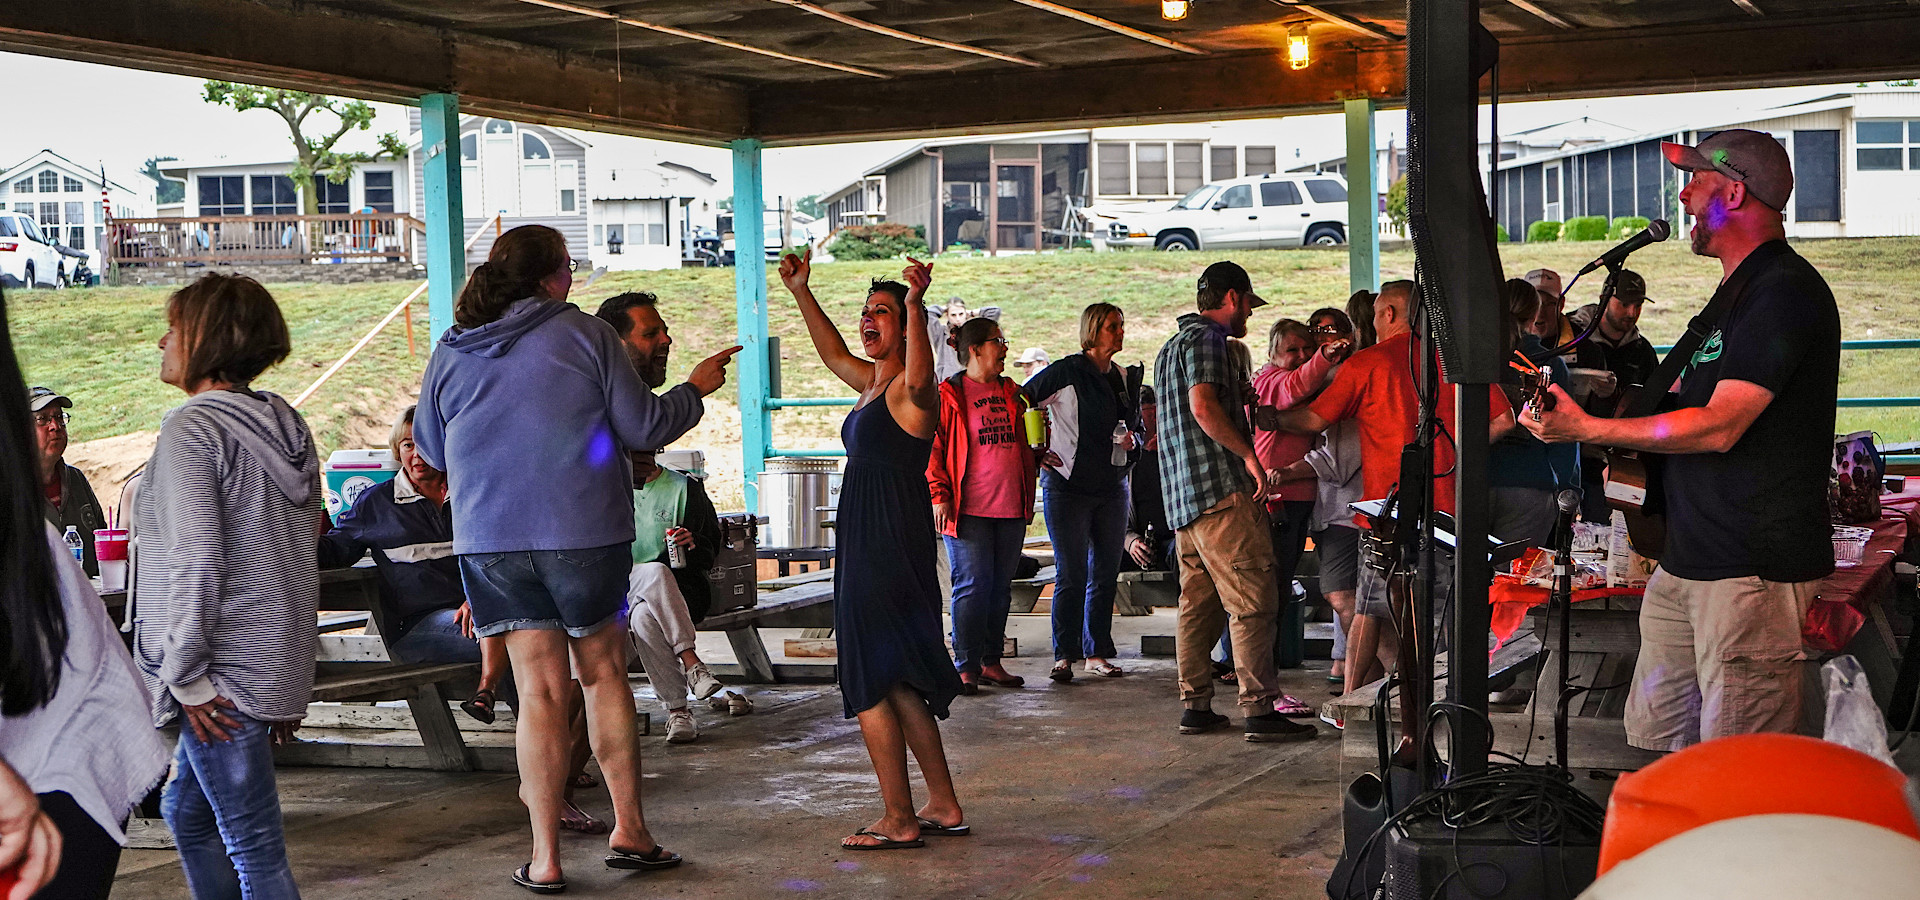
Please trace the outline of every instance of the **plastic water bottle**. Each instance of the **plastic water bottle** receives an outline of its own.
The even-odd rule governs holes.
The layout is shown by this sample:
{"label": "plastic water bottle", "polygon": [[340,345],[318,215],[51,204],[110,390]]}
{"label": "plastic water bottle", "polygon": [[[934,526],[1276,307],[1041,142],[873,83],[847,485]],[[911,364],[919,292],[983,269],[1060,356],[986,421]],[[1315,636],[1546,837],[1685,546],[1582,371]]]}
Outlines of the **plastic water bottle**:
{"label": "plastic water bottle", "polygon": [[1130,432],[1124,422],[1117,422],[1112,435],[1112,448],[1110,462],[1115,467],[1124,467],[1127,463],[1128,452],[1124,446],[1124,442]]}
{"label": "plastic water bottle", "polygon": [[84,559],[85,553],[83,540],[80,535],[76,526],[68,525],[65,530],[64,541],[78,564],[84,565]]}

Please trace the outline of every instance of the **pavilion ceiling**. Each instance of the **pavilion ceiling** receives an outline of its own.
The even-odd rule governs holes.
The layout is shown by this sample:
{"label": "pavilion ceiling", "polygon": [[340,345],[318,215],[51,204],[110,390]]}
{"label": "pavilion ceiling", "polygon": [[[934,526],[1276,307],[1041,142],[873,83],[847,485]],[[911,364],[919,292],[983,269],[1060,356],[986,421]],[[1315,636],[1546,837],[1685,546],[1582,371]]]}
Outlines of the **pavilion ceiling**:
{"label": "pavilion ceiling", "polygon": [[[401,101],[439,90],[460,93],[465,110],[554,124],[706,142],[752,136],[777,144],[1131,122],[1204,119],[1330,109],[1342,99],[1366,96],[1391,103],[1403,92],[1405,3],[1397,0],[1197,0],[1185,21],[1161,21],[1156,0],[190,0],[11,0],[0,4],[0,49]],[[1503,44],[1502,95],[1522,99],[1909,77],[1920,71],[1920,4],[1906,0],[1482,0],[1482,20]],[[1281,54],[1289,28],[1305,25],[1311,34],[1314,61],[1303,71],[1288,68]]]}

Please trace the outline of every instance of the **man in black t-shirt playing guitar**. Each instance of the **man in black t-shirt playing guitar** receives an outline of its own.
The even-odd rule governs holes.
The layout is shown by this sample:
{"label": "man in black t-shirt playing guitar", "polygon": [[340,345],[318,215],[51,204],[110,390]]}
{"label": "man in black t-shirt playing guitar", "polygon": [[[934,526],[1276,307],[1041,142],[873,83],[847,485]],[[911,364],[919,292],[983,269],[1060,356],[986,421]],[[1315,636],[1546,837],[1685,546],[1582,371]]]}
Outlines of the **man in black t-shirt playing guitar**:
{"label": "man in black t-shirt playing guitar", "polygon": [[1818,582],[1833,570],[1827,497],[1840,353],[1840,318],[1828,284],[1784,239],[1783,212],[1794,180],[1782,145],[1765,133],[1730,129],[1691,147],[1669,143],[1662,147],[1670,163],[1693,174],[1680,199],[1693,224],[1692,250],[1721,260],[1726,278],[1688,336],[1651,381],[1673,411],[1611,419],[1593,418],[1563,396],[1550,410],[1518,419],[1544,441],[1573,441],[1666,456],[1663,497],[1668,520],[1666,544],[1646,592],[1640,616],[1642,646],[1624,715],[1629,744],[1668,752],[1727,734],[1796,730],[1803,710],[1801,626]]}

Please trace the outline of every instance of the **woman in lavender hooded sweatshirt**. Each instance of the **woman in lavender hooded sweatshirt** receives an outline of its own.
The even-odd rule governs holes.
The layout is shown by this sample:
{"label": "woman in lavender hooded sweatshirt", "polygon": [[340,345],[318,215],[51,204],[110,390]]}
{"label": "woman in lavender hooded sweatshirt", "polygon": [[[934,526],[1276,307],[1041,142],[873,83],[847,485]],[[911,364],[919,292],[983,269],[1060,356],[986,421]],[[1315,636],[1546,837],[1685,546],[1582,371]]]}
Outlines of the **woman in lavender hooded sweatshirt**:
{"label": "woman in lavender hooded sweatshirt", "polygon": [[635,711],[626,676],[627,648],[619,611],[626,592],[634,530],[631,479],[625,450],[663,448],[694,426],[703,414],[702,398],[724,384],[724,367],[737,346],[701,362],[684,383],[656,397],[643,383],[612,326],[566,302],[574,269],[563,236],[546,226],[527,225],[502,234],[457,299],[454,326],[441,338],[425,373],[415,424],[416,447],[427,464],[448,472],[454,543],[478,636],[504,635],[520,698],[515,754],[533,830],[533,859],[513,874],[514,883],[536,893],[557,893],[565,887],[557,846],[570,747],[568,735],[569,656],[586,697],[590,742],[603,770],[616,815],[605,864],[618,869],[662,869],[681,861],[654,841],[642,819]]}

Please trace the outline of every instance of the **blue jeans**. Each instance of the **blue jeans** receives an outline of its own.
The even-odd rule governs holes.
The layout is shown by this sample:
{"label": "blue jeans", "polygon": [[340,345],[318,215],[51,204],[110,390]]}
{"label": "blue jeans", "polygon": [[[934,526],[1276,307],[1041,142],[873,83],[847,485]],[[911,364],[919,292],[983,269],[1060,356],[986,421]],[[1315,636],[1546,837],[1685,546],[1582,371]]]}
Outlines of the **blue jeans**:
{"label": "blue jeans", "polygon": [[443,609],[429,613],[418,620],[392,645],[392,654],[396,662],[409,663],[479,663],[482,659],[478,641],[463,635],[456,620],[457,609]]}
{"label": "blue jeans", "polygon": [[175,760],[176,774],[163,793],[162,813],[173,832],[193,900],[299,900],[288,860],[276,784],[268,724],[228,709],[221,715],[235,724],[227,729],[229,741],[201,742],[184,723]]}
{"label": "blue jeans", "polygon": [[1062,490],[1043,491],[1043,511],[1055,554],[1056,578],[1051,610],[1052,634],[1056,661],[1114,657],[1117,653],[1110,633],[1129,502],[1124,488],[1108,497],[1081,495]]}
{"label": "blue jeans", "polygon": [[1001,662],[1010,603],[1011,584],[1024,540],[1026,523],[1020,518],[992,518],[960,515],[956,529],[958,537],[944,537],[951,565],[952,585],[953,654],[957,671],[978,674],[983,666],[995,666]]}

